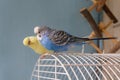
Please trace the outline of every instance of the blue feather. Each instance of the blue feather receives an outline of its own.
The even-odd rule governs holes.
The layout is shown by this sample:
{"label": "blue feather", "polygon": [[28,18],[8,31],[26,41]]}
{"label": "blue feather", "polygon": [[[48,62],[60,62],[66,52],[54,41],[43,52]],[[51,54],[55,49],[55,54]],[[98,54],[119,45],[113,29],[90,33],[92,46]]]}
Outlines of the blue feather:
{"label": "blue feather", "polygon": [[49,50],[52,50],[56,52],[67,51],[69,46],[70,45],[61,46],[54,44],[48,37],[44,35],[42,38],[42,40],[40,41],[43,46]]}

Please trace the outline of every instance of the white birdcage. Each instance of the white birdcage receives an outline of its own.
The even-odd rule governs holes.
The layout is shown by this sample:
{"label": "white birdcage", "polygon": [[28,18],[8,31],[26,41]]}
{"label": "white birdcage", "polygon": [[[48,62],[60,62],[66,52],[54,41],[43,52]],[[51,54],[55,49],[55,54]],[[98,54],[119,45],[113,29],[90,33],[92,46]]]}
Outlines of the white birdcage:
{"label": "white birdcage", "polygon": [[78,53],[74,54],[63,54],[65,53],[59,54],[58,52],[58,55],[45,55],[47,56],[43,59],[41,59],[39,58],[34,68],[31,78],[31,80],[120,80],[120,55],[118,54],[82,54]]}

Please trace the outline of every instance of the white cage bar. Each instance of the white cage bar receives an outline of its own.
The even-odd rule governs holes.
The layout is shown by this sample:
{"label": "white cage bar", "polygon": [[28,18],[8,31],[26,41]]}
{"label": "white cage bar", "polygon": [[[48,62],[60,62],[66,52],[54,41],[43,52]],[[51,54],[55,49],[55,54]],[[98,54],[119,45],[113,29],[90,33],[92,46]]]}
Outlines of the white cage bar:
{"label": "white cage bar", "polygon": [[70,53],[68,54],[61,53],[58,55],[45,55],[47,56],[43,59],[41,59],[39,58],[34,68],[31,78],[31,80],[120,80],[120,54],[79,54],[81,53],[71,54]]}

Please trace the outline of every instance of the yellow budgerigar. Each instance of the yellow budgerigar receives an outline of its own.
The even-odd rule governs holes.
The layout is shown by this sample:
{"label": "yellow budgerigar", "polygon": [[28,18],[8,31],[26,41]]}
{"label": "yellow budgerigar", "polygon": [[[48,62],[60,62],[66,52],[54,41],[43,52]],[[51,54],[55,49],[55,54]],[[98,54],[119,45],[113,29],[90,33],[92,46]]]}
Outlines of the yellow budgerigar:
{"label": "yellow budgerigar", "polygon": [[36,53],[41,54],[50,54],[54,52],[50,50],[48,50],[42,46],[40,42],[38,40],[36,36],[30,36],[25,38],[24,37],[23,43],[24,45],[29,47],[33,49]]}

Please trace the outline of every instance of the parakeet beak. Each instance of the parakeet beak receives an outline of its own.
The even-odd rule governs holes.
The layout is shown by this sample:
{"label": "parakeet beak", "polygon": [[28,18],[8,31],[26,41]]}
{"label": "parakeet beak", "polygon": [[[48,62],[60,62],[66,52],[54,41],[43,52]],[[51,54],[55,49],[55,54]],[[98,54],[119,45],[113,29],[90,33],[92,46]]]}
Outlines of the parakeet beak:
{"label": "parakeet beak", "polygon": [[30,45],[31,43],[30,39],[28,38],[30,37],[26,37],[23,41],[23,44],[26,46]]}

